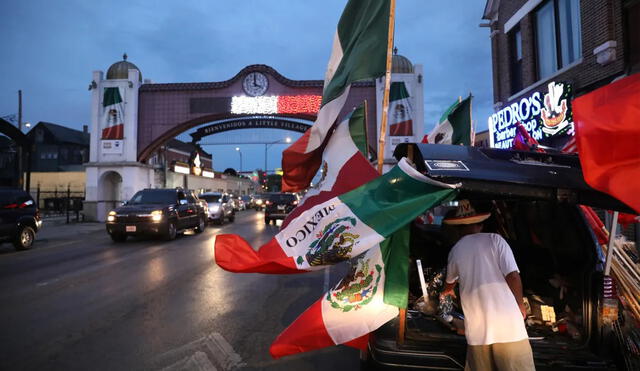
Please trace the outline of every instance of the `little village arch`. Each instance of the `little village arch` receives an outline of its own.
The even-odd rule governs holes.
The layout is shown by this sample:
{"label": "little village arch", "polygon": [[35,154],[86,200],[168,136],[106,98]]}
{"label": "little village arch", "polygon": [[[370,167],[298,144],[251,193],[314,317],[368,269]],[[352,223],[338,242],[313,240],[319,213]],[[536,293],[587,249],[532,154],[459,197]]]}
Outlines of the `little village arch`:
{"label": "little village arch", "polygon": [[[188,130],[195,142],[210,134],[224,135],[226,131],[269,128],[303,132],[314,122],[321,100],[323,80],[290,80],[267,65],[251,65],[244,68],[234,76],[225,81],[185,83],[153,83],[147,79],[143,80],[140,68],[128,61],[125,53],[124,59],[111,65],[106,73],[94,70],[89,87],[91,94],[91,133],[90,162],[86,164],[86,188],[85,213],[88,219],[103,221],[112,208],[141,189],[162,187],[158,174],[167,171],[149,163],[149,159],[167,141]],[[390,137],[387,142],[393,147],[400,142],[421,140],[423,133],[423,107],[422,66],[414,65],[402,56],[394,55],[392,81],[402,81],[409,93],[412,107],[413,130],[400,137]],[[373,149],[376,145],[383,89],[383,79],[354,83],[348,100],[340,115],[340,119],[363,101],[368,100],[368,141]]]}

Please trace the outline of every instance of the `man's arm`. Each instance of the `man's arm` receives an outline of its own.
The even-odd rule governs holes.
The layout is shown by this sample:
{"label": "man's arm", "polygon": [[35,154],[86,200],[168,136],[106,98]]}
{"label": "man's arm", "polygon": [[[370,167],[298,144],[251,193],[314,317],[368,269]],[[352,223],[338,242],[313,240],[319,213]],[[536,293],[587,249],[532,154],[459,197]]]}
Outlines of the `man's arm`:
{"label": "man's arm", "polygon": [[506,281],[515,298],[519,308],[522,314],[523,318],[526,318],[526,310],[524,306],[523,299],[523,292],[521,280],[519,273],[517,271],[513,271],[505,276]]}

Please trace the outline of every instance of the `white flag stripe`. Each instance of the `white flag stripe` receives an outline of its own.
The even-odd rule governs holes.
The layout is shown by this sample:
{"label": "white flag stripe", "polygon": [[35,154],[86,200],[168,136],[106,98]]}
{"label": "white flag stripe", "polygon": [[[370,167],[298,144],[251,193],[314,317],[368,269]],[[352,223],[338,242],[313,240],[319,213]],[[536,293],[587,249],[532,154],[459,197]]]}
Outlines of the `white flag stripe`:
{"label": "white flag stripe", "polygon": [[344,105],[348,97],[350,86],[347,86],[342,94],[333,100],[327,103],[320,108],[317,119],[310,129],[309,139],[305,153],[308,153],[320,147],[325,139],[329,131],[332,127]]}
{"label": "white flag stripe", "polygon": [[334,38],[333,42],[331,55],[330,57],[325,75],[324,88],[326,88],[333,77],[341,61],[343,56],[343,52],[339,37],[337,29],[334,34]]}

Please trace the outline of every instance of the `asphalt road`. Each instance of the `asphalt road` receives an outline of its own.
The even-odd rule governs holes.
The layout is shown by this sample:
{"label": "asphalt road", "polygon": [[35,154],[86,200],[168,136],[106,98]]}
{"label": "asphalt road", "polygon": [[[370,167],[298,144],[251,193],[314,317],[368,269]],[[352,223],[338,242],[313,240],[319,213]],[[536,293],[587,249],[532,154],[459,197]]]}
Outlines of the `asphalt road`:
{"label": "asphalt road", "polygon": [[16,253],[8,243],[0,247],[0,369],[5,370],[139,370],[349,370],[358,369],[358,351],[347,347],[335,347],[276,360],[271,359],[267,349],[278,334],[321,295],[327,285],[335,284],[344,274],[345,266],[336,266],[327,274],[320,272],[292,275],[234,274],[220,269],[214,262],[213,239],[217,233],[238,233],[256,247],[268,241],[278,230],[278,226],[264,225],[261,212],[243,211],[238,213],[235,223],[210,227],[202,234],[187,233],[171,242],[148,239],[129,239],[125,244],[113,244],[101,225],[50,227],[48,233],[43,230],[32,250]]}

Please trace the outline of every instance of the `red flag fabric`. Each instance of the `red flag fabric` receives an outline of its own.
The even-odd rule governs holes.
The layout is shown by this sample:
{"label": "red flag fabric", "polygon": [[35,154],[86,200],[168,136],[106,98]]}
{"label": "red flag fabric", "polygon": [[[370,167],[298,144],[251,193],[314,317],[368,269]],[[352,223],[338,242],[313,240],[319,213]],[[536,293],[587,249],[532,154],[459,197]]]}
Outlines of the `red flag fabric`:
{"label": "red flag fabric", "polygon": [[524,151],[529,151],[544,152],[544,149],[538,148],[539,144],[538,141],[529,134],[524,126],[518,121],[516,124],[516,135],[513,144],[512,149]]}
{"label": "red flag fabric", "polygon": [[634,74],[575,99],[573,105],[577,146],[585,180],[591,187],[611,195],[625,203],[640,214],[640,145],[638,141],[640,137],[640,74]]}

